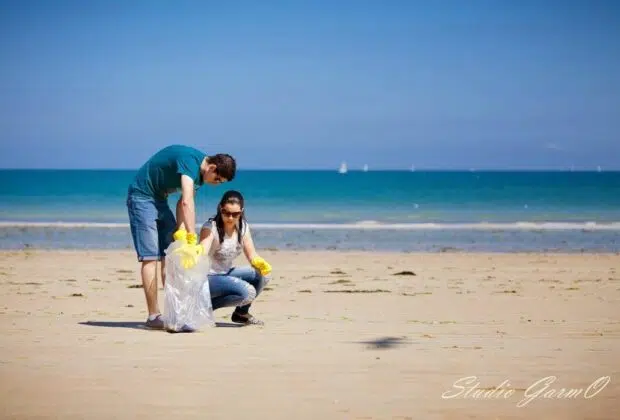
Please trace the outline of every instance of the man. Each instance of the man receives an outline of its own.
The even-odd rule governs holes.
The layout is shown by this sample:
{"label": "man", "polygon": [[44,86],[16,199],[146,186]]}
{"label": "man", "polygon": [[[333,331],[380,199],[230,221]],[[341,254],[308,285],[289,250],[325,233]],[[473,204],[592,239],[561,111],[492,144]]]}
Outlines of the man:
{"label": "man", "polygon": [[[217,154],[211,157],[194,148],[181,145],[171,145],[157,152],[139,169],[128,189],[127,204],[132,237],[138,260],[141,264],[141,276],[149,314],[146,323],[147,328],[162,329],[164,325],[158,305],[157,288],[157,261],[161,261],[161,272],[162,284],[165,284],[165,250],[172,242],[177,226],[182,226],[183,240],[195,244],[196,236],[195,191],[205,183],[215,185],[233,180],[236,172],[236,163],[234,158],[227,154]],[[181,190],[181,196],[176,207],[176,221],[167,201],[168,195]]]}

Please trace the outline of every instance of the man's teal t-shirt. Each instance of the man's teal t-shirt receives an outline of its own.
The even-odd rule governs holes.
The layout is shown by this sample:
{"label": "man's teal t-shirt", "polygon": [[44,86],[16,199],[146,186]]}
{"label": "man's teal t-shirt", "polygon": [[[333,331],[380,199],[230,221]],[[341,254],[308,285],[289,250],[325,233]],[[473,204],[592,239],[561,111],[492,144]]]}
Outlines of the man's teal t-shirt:
{"label": "man's teal t-shirt", "polygon": [[200,172],[200,166],[207,154],[189,146],[177,145],[172,145],[161,150],[152,156],[138,171],[133,181],[130,185],[129,190],[131,194],[143,196],[159,200],[163,200],[167,199],[167,195],[180,190],[181,186],[181,175],[185,174],[194,180],[195,189],[203,184],[203,182]]}

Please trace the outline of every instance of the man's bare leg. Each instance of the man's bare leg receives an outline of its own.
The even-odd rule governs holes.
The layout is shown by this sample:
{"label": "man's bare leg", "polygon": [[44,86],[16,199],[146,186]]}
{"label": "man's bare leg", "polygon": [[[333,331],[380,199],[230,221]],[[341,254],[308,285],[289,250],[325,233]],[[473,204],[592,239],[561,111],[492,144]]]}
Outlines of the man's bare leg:
{"label": "man's bare leg", "polygon": [[157,261],[142,261],[141,274],[143,287],[146,299],[149,316],[153,316],[160,313],[158,303],[157,276]]}
{"label": "man's bare leg", "polygon": [[166,274],[165,273],[165,258],[162,258],[160,264],[160,272],[162,283],[162,288],[165,287]]}

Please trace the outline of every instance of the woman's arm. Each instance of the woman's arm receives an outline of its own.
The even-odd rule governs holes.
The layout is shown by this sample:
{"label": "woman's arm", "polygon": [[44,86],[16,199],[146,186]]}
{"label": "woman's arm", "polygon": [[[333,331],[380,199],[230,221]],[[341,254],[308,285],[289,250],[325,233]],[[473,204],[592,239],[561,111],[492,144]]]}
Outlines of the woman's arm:
{"label": "woman's arm", "polygon": [[264,259],[260,257],[256,251],[252,237],[249,228],[244,236],[243,241],[243,247],[245,255],[248,260],[252,266],[260,271],[263,276],[267,275],[271,273],[272,269],[270,265]]}
{"label": "woman's arm", "polygon": [[250,230],[248,229],[246,234],[244,235],[243,240],[243,247],[244,253],[248,261],[251,262],[254,258],[259,257],[259,256],[256,251],[255,247],[251,234]]}
{"label": "woman's arm", "polygon": [[209,228],[203,227],[200,232],[200,239],[199,243],[203,246],[205,255],[206,254],[208,254],[214,238],[213,235],[212,230]]}

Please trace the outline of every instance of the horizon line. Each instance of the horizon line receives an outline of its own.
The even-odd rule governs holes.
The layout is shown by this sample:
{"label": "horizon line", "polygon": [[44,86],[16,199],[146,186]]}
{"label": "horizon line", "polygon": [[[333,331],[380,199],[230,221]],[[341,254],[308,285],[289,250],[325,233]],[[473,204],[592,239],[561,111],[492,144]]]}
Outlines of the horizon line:
{"label": "horizon line", "polygon": [[[350,168],[347,172],[456,172],[470,172],[474,173],[479,172],[554,172],[619,172],[620,168],[611,168],[585,167],[499,167],[478,168],[466,167],[461,168],[437,167],[417,167],[413,170],[410,168],[385,168],[369,169],[366,171],[362,168]],[[44,167],[0,167],[0,171],[137,171],[140,167],[130,168],[98,167],[66,168]],[[249,167],[245,168],[237,168],[237,172],[252,171],[302,171],[325,172],[338,172],[338,169],[326,168],[310,168],[282,167],[266,168]]]}

